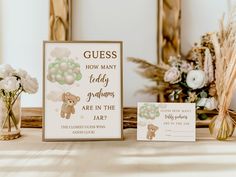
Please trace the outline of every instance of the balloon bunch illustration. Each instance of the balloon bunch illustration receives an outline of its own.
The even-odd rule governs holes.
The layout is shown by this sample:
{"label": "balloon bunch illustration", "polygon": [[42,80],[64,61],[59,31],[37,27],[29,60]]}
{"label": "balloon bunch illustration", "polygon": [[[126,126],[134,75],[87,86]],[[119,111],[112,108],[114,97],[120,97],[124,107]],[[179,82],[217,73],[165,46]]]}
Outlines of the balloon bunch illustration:
{"label": "balloon bunch illustration", "polygon": [[140,107],[139,115],[141,118],[150,119],[154,119],[160,116],[159,107],[153,104],[144,104],[144,105]]}
{"label": "balloon bunch illustration", "polygon": [[61,85],[71,85],[76,82],[74,81],[79,81],[82,77],[82,75],[80,69],[80,65],[73,59],[69,58],[70,52],[69,53],[68,49],[60,48],[56,48],[51,52],[51,56],[52,56],[56,58],[53,62],[48,65],[48,73],[47,78],[49,81],[57,83]]}

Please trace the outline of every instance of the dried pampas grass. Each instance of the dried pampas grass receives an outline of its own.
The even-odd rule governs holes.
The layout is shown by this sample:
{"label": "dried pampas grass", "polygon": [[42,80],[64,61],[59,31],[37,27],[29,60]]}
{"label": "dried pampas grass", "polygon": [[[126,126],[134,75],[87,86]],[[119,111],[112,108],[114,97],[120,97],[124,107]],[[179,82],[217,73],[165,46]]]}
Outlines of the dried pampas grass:
{"label": "dried pampas grass", "polygon": [[167,91],[171,92],[175,89],[174,87],[176,86],[171,85],[168,83],[164,81],[164,77],[165,73],[170,67],[169,65],[165,64],[164,63],[155,65],[150,63],[143,59],[131,57],[129,57],[128,60],[139,65],[139,68],[142,70],[137,71],[140,75],[153,81],[157,83],[157,86],[151,87],[147,87],[140,91],[142,93],[147,93],[152,95],[156,95],[164,93],[168,92]]}
{"label": "dried pampas grass", "polygon": [[130,57],[129,56],[128,60],[139,65],[139,68],[143,70],[137,72],[144,77],[153,80],[151,81],[164,82],[164,80],[163,80],[165,72],[169,69],[169,65],[164,64],[156,65],[150,63],[142,59]]}
{"label": "dried pampas grass", "polygon": [[236,24],[235,20],[236,14],[235,10],[229,15],[228,23],[224,26],[224,16],[220,22],[220,30],[216,35],[216,33],[212,35],[212,41],[214,46],[216,59],[216,68],[215,73],[217,96],[219,105],[218,110],[219,108],[219,113],[212,121],[209,127],[212,134],[216,136],[217,139],[221,140],[225,140],[233,134],[234,128],[234,121],[229,115],[228,109],[230,105],[232,97],[236,84],[236,79],[235,81],[236,75]]}
{"label": "dried pampas grass", "polygon": [[204,68],[204,71],[206,75],[207,81],[208,83],[212,83],[214,80],[214,69],[212,56],[209,49],[207,47],[205,50]]}

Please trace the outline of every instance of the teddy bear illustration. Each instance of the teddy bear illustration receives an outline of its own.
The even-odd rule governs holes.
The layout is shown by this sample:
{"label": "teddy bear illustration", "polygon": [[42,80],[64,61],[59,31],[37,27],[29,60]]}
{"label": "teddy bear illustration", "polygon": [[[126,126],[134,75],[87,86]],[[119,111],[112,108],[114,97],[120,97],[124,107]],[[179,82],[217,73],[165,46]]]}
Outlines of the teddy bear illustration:
{"label": "teddy bear illustration", "polygon": [[146,138],[149,140],[151,140],[157,135],[155,134],[156,132],[159,128],[153,124],[148,124],[147,129],[148,129]]}
{"label": "teddy bear illustration", "polygon": [[62,118],[64,118],[68,119],[72,116],[70,115],[75,113],[75,109],[74,107],[80,99],[80,97],[78,96],[76,96],[70,93],[71,92],[67,92],[62,94],[62,99],[63,103],[61,107],[61,112],[60,114]]}

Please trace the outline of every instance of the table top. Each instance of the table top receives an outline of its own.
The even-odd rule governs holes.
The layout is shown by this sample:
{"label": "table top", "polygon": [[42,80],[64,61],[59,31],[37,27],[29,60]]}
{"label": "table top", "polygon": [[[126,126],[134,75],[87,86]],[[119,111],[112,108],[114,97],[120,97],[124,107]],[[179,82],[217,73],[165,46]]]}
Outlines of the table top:
{"label": "table top", "polygon": [[119,176],[126,177],[141,176],[148,177],[173,176],[190,177],[217,176],[228,175],[232,176],[236,175],[236,139],[233,138],[228,141],[217,141],[210,137],[208,129],[197,129],[197,142],[142,142],[136,141],[136,129],[124,129],[125,141],[106,141],[84,142],[42,142],[41,137],[42,129],[22,129],[23,136],[17,140],[7,141],[0,141],[0,177],[72,177],[76,176],[83,177],[97,176],[108,177],[114,177]]}

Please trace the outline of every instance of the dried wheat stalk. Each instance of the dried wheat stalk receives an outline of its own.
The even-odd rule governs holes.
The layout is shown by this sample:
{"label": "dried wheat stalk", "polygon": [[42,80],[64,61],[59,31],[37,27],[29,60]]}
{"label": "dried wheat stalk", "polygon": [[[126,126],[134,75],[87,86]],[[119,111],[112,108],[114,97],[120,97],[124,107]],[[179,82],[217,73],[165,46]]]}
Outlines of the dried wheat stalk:
{"label": "dried wheat stalk", "polygon": [[229,17],[228,23],[224,26],[224,16],[220,22],[220,30],[217,35],[216,33],[212,35],[212,41],[214,46],[216,59],[216,67],[215,74],[216,82],[215,80],[218,99],[219,107],[219,115],[211,122],[210,127],[211,133],[216,134],[217,139],[224,140],[228,138],[228,137],[232,135],[234,128],[233,121],[229,115],[228,109],[230,105],[232,97],[236,84],[236,79],[235,81],[236,75],[236,24],[235,19],[236,11],[232,11]]}
{"label": "dried wheat stalk", "polygon": [[221,109],[227,110],[230,104],[232,96],[234,90],[236,73],[236,24],[234,21],[234,14],[230,14],[229,21],[226,27],[224,25],[224,18],[222,18],[220,25],[219,39],[216,33],[212,35],[212,40],[214,45],[216,56],[216,69],[215,73],[216,79],[216,86],[219,104]]}

